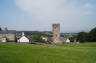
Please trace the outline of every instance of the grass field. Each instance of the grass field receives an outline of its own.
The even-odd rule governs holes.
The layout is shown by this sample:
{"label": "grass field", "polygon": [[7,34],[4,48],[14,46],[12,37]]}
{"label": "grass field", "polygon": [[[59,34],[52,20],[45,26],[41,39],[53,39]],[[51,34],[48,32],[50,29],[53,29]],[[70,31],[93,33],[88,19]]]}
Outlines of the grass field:
{"label": "grass field", "polygon": [[80,44],[72,43],[68,43],[60,45],[60,46],[69,47],[96,47],[96,42],[87,42],[83,43],[78,43]]}
{"label": "grass field", "polygon": [[[96,63],[96,48],[87,48],[86,47],[90,45],[90,47],[93,47],[96,46],[96,43],[94,43],[95,45],[93,46],[93,43],[86,43],[85,42],[86,46],[85,48],[68,48],[67,47],[71,46],[71,47],[74,45],[72,44],[73,45],[69,44],[71,45],[66,44],[61,46],[49,45],[39,45],[23,44],[7,43],[0,43],[0,63]],[[82,44],[79,45],[78,43],[78,46],[81,47],[79,46],[83,47],[85,45],[81,46]],[[63,46],[66,46],[66,49],[65,47]]]}

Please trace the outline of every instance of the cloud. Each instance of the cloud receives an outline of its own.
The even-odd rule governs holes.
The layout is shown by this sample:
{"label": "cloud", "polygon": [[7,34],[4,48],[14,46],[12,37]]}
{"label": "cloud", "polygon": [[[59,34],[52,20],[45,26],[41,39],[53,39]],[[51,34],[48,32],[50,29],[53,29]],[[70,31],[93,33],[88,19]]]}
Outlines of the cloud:
{"label": "cloud", "polygon": [[[79,18],[80,14],[84,13],[84,11],[81,4],[81,6],[79,5],[78,7],[78,1],[76,6],[75,4],[74,6],[74,3],[69,3],[69,0],[68,1],[66,0],[16,0],[16,5],[23,10],[33,14],[36,18],[40,20],[41,19],[42,20],[46,20],[50,19],[54,20],[58,18],[59,19],[66,17],[65,18],[77,17],[78,16]],[[84,6],[86,8],[93,8],[93,6],[89,3],[85,3]],[[87,14],[89,13],[88,11]],[[86,12],[85,13],[86,15]]]}
{"label": "cloud", "polygon": [[[85,24],[83,24],[81,22],[80,19],[84,20],[82,18],[82,16],[88,16],[94,14],[93,9],[94,7],[92,6],[95,6],[90,3],[84,2],[86,3],[81,4],[83,3],[79,3],[79,1],[75,0],[15,0],[16,6],[17,6],[22,10],[31,14],[35,17],[36,21],[43,23],[60,23],[65,25],[65,27],[77,27],[74,25],[78,25],[81,23],[82,24],[82,25],[79,26],[83,27],[81,26]],[[81,28],[78,26],[77,29]],[[80,22],[78,22],[79,20]]]}
{"label": "cloud", "polygon": [[83,6],[86,8],[94,8],[94,4],[93,6],[91,3],[87,3]]}
{"label": "cloud", "polygon": [[42,20],[49,20],[49,19],[53,20],[57,20],[57,17],[59,19],[66,18],[70,18],[75,17],[80,15],[81,11],[80,8],[81,10],[81,8],[69,3],[65,3],[68,1],[66,0],[16,0],[16,5],[23,10],[29,12],[30,14],[31,12],[33,16],[34,15],[37,19]]}

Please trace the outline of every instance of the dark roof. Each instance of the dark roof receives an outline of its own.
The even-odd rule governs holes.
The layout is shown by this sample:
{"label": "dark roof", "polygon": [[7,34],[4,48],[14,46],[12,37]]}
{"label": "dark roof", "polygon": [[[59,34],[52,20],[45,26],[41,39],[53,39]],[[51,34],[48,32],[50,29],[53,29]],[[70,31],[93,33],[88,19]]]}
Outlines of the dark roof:
{"label": "dark roof", "polygon": [[2,30],[1,32],[0,30],[0,34],[15,34],[16,32],[16,30]]}

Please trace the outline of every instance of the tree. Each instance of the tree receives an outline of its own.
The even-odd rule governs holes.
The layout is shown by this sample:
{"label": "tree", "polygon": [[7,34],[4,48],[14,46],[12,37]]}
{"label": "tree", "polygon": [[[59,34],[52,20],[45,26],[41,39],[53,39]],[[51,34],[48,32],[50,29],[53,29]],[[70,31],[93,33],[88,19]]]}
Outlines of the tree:
{"label": "tree", "polygon": [[92,29],[89,33],[90,41],[95,42],[96,42],[96,27]]}
{"label": "tree", "polygon": [[[86,32],[82,32],[78,33],[78,35],[74,38],[77,38],[77,41],[84,42],[96,42],[96,27],[94,28],[89,32],[88,33]],[[69,38],[73,41],[74,37]]]}
{"label": "tree", "polygon": [[87,42],[88,40],[87,41],[88,33],[84,32],[80,32],[79,34],[78,32],[77,39],[78,41],[83,42]]}
{"label": "tree", "polygon": [[2,31],[2,28],[0,26],[0,31]]}
{"label": "tree", "polygon": [[42,36],[32,36],[32,41],[35,42],[40,42],[45,43],[44,39],[43,41],[41,37]]}
{"label": "tree", "polygon": [[71,42],[74,42],[77,38],[77,36],[75,35],[69,38]]}

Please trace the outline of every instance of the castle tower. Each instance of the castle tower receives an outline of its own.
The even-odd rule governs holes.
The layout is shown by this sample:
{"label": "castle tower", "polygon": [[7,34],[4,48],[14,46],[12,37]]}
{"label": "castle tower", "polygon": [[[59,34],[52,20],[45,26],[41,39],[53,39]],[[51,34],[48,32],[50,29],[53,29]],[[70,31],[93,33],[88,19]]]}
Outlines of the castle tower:
{"label": "castle tower", "polygon": [[61,40],[60,39],[60,24],[53,24],[52,26],[53,30],[52,28],[53,36],[53,43],[56,44],[62,44]]}

